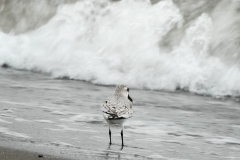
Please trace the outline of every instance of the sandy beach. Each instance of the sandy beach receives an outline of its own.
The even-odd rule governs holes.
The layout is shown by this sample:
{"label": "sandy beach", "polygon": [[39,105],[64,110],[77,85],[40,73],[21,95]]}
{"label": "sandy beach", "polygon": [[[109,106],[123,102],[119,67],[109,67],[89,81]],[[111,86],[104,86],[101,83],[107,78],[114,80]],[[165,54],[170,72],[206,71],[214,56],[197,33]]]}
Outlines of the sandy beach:
{"label": "sandy beach", "polygon": [[65,158],[63,158],[55,157],[47,155],[44,155],[40,153],[34,152],[30,152],[26,150],[17,150],[10,148],[8,148],[0,147],[0,156],[1,160],[37,160],[41,159],[50,160],[69,160]]}
{"label": "sandy beach", "polygon": [[[100,104],[107,96],[112,94],[115,86],[100,86],[80,81],[53,79],[46,75],[25,71],[16,70],[9,68],[5,69],[1,68],[0,71],[1,75],[0,86],[1,87],[0,94],[0,125],[0,146],[7,148],[6,152],[14,155],[1,153],[1,156],[28,156],[37,158],[38,154],[49,155],[66,159],[97,159],[113,159],[117,158],[126,159],[189,159],[200,160],[204,159],[213,160],[223,160],[240,157],[238,150],[240,145],[239,136],[240,127],[239,114],[239,103],[229,99],[217,99],[186,93],[180,91],[174,93],[131,89],[130,94],[134,101],[134,116],[126,122],[124,131],[125,145],[122,151],[121,147],[120,128],[112,128],[112,137],[113,145],[109,146],[108,126],[102,116],[100,108]],[[18,81],[13,80],[18,76]],[[11,150],[19,150],[16,152]]]}

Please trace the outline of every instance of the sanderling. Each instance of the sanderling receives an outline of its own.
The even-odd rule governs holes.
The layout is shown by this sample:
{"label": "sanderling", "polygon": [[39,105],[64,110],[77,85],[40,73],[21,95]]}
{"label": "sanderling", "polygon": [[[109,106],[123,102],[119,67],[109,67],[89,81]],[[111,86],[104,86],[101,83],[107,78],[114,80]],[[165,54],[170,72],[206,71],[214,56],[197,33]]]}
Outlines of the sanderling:
{"label": "sanderling", "polygon": [[110,130],[111,125],[118,125],[122,127],[121,131],[122,147],[124,146],[123,137],[123,130],[125,121],[129,118],[132,117],[133,112],[132,108],[132,104],[133,100],[132,99],[129,95],[129,88],[126,87],[128,86],[123,85],[120,85],[116,86],[115,92],[113,96],[108,97],[106,101],[102,104],[102,109],[104,118],[107,122],[109,125],[109,131],[110,145],[112,144],[111,139],[111,128]]}

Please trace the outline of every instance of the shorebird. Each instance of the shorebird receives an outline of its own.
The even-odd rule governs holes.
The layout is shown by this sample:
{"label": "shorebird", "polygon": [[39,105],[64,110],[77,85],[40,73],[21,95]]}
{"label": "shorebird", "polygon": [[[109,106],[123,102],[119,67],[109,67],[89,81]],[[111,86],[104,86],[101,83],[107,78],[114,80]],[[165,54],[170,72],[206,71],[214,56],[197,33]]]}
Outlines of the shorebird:
{"label": "shorebird", "polygon": [[133,112],[132,107],[133,100],[132,99],[129,95],[129,87],[128,89],[126,85],[117,85],[115,91],[114,95],[107,98],[105,102],[102,105],[102,109],[104,118],[107,122],[109,126],[109,131],[110,145],[112,144],[111,137],[111,125],[116,125],[121,126],[121,130],[122,148],[124,145],[123,138],[123,134],[124,124],[127,119],[131,117],[132,117]]}

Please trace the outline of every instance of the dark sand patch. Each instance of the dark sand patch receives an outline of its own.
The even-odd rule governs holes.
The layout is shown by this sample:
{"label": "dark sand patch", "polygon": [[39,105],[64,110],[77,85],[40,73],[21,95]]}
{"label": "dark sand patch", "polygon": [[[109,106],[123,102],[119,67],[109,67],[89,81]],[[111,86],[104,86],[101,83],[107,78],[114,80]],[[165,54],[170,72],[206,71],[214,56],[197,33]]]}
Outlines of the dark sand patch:
{"label": "dark sand patch", "polygon": [[0,147],[0,159],[3,160],[42,160],[40,159],[47,160],[71,160],[69,159],[63,158],[51,156],[49,155],[45,155],[41,153],[34,152],[30,152],[25,150],[16,150],[16,149]]}

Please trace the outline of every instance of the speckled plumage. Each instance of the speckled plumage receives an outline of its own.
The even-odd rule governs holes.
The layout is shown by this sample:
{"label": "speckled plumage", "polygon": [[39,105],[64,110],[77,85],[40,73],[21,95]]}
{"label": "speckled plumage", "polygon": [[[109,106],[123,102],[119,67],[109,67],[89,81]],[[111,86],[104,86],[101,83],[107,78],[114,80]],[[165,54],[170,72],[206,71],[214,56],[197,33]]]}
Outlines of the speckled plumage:
{"label": "speckled plumage", "polygon": [[[128,99],[128,95],[126,94],[124,94],[124,89],[127,88],[125,85],[119,85],[121,86],[117,86],[115,92],[113,96],[108,97],[104,103],[102,105],[102,110],[105,115],[106,113],[106,115],[109,120],[114,119],[122,119],[129,118],[131,117],[133,113],[132,106],[132,102]],[[127,89],[126,91],[128,92]]]}

